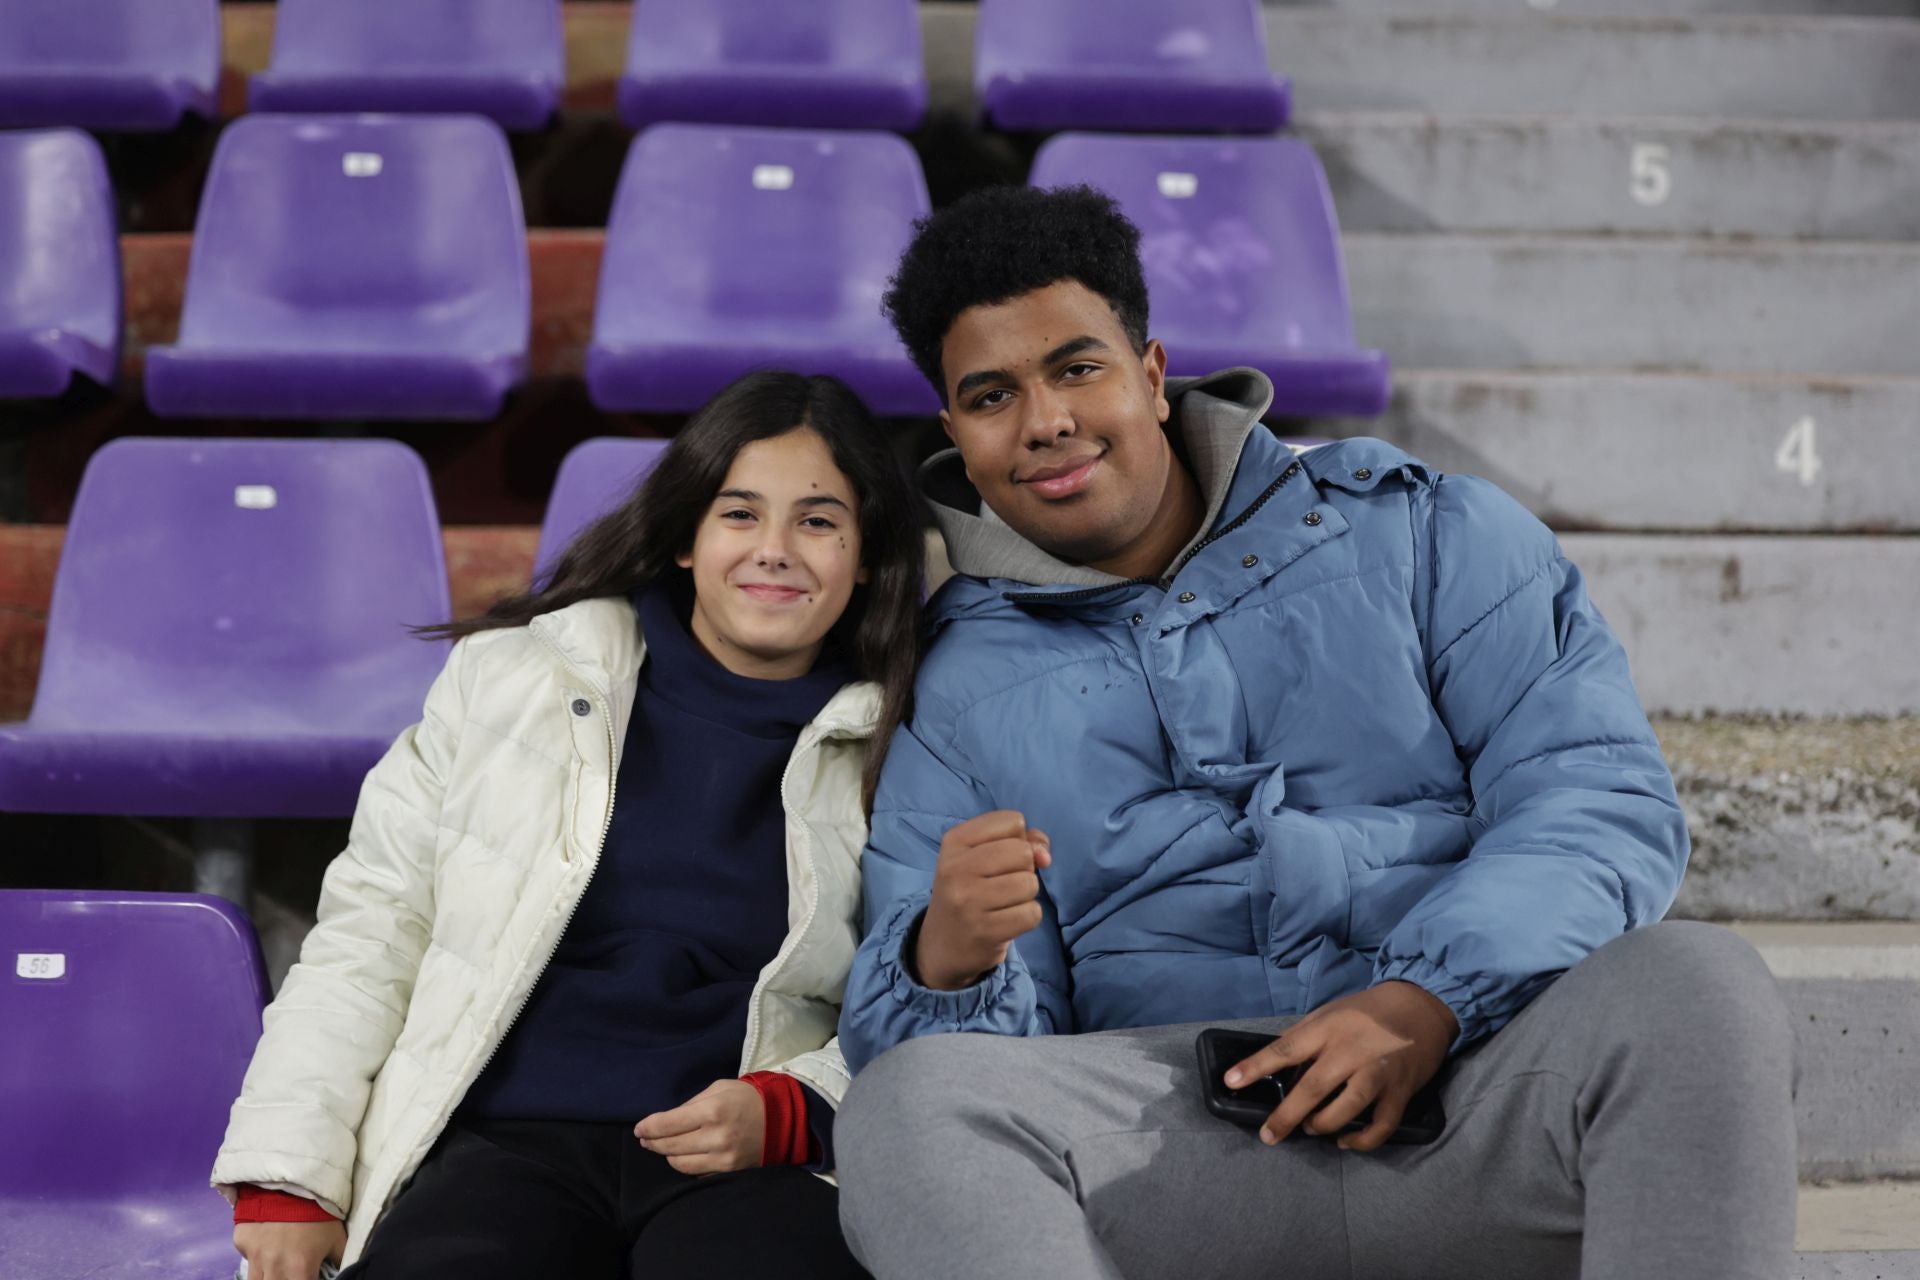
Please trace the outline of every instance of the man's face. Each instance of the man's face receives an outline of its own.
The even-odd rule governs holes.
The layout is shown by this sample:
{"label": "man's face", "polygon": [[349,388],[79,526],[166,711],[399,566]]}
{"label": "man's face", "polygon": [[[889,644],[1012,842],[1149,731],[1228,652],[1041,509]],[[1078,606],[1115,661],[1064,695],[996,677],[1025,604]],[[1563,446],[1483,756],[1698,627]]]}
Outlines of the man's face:
{"label": "man's face", "polygon": [[1097,567],[1121,557],[1148,534],[1177,463],[1161,426],[1171,413],[1164,392],[1165,354],[1156,341],[1138,356],[1107,301],[1078,282],[1068,279],[994,305],[972,307],[958,315],[942,343],[942,366],[949,406],[941,415],[943,427],[962,453],[966,472],[986,503],[1016,532],[1057,558]]}

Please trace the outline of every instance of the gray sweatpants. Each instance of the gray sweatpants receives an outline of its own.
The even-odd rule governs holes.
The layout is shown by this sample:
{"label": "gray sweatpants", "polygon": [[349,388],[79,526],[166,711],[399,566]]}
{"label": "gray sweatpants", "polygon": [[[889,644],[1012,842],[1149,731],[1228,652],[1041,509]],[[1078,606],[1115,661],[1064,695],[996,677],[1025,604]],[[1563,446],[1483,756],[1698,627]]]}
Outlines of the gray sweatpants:
{"label": "gray sweatpants", "polygon": [[[1730,931],[1700,923],[1662,923],[1618,938],[1561,977],[1501,1032],[1457,1057],[1441,1075],[1447,1127],[1437,1144],[1344,1154],[1327,1141],[1291,1137],[1274,1149],[1204,1110],[1193,1041],[1202,1024],[1028,1039],[975,1035],[926,1036],[893,1049],[858,1075],[835,1123],[843,1225],[856,1255],[882,1280],[1156,1277],[1292,1280],[1548,1280],[1780,1280],[1791,1263],[1796,1197],[1791,1028],[1775,983],[1755,951]],[[1229,1024],[1277,1033],[1286,1020]]]}

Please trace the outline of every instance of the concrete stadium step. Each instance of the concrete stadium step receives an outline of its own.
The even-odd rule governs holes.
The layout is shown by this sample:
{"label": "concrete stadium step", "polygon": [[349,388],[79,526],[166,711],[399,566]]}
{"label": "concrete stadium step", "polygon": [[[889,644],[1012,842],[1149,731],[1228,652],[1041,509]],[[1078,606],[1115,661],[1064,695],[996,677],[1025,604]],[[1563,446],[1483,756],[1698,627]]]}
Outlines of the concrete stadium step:
{"label": "concrete stadium step", "polygon": [[1320,112],[1296,117],[1295,131],[1312,143],[1327,167],[1343,231],[1533,232],[1920,241],[1920,122],[1800,122],[1658,118],[1607,119],[1530,115],[1436,115],[1414,112]]}
{"label": "concrete stadium step", "polygon": [[1796,1255],[1794,1266],[1789,1273],[1791,1280],[1920,1280],[1920,1250],[1883,1252],[1803,1252]]}
{"label": "concrete stadium step", "polygon": [[1920,378],[1816,378],[1788,376],[1414,370],[1396,373],[1392,405],[1379,419],[1314,420],[1299,429],[1313,434],[1380,435],[1444,471],[1479,475],[1498,483],[1557,529],[1624,531],[1920,532],[1920,492],[1904,465],[1920,428]]}
{"label": "concrete stadium step", "polygon": [[1912,1280],[1920,1275],[1920,1181],[1880,1181],[1860,1184],[1803,1184],[1800,1190],[1796,1239],[1798,1254],[1795,1280]]}
{"label": "concrete stadium step", "polygon": [[1414,0],[1262,0],[1267,9],[1336,10],[1343,13],[1401,15],[1420,10],[1453,15],[1508,17],[1529,11],[1543,17],[1560,13],[1563,7],[1584,16],[1642,17],[1647,16],[1767,15],[1920,17],[1920,0],[1436,0],[1422,5]]}
{"label": "concrete stadium step", "polygon": [[1805,922],[1890,919],[1920,921],[1920,718],[1871,719],[1656,716],[1653,723],[1674,775],[1692,839],[1692,857],[1673,913],[1691,919]]}
{"label": "concrete stadium step", "polygon": [[1584,573],[1590,593],[1624,644],[1643,704],[1656,713],[1784,714],[1829,717],[1910,715],[1920,711],[1920,665],[1910,659],[1913,637],[1920,632],[1920,539],[1898,537],[1688,536],[1563,534],[1563,548]]}
{"label": "concrete stadium step", "polygon": [[1747,116],[1801,119],[1920,119],[1920,20],[1883,17],[1746,17],[1398,16],[1278,7],[1265,11],[1270,64],[1293,79],[1296,110],[1405,109],[1445,112],[1546,112],[1579,115]]}
{"label": "concrete stadium step", "polygon": [[1343,237],[1357,335],[1364,344],[1384,348],[1399,369],[1609,368],[1655,370],[1920,374],[1920,244],[1533,236],[1399,235],[1360,233]]}
{"label": "concrete stadium step", "polygon": [[1802,1179],[1865,1179],[1920,1176],[1920,1079],[1920,922],[1864,924],[1740,924],[1734,928],[1757,947],[1779,981],[1796,1028],[1799,1079],[1795,1102]]}

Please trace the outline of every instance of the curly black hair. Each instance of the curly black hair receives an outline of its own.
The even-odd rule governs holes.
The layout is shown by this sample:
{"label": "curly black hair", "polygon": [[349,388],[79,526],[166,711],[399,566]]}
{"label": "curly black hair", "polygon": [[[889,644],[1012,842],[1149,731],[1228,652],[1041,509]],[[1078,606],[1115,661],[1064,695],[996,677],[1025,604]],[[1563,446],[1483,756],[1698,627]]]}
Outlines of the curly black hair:
{"label": "curly black hair", "polygon": [[1149,305],[1139,254],[1140,233],[1108,195],[1081,185],[1049,189],[1005,185],[980,189],[916,223],[914,237],[904,252],[881,303],[913,361],[947,402],[940,355],[944,339],[956,318],[970,307],[995,304],[1070,278],[1106,299],[1138,354],[1146,350]]}

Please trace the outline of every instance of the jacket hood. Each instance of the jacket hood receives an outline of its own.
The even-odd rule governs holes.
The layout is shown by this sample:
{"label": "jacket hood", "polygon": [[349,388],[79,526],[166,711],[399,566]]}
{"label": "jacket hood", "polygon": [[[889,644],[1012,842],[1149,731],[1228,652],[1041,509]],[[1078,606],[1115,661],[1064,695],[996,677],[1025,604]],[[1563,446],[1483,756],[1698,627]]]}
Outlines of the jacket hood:
{"label": "jacket hood", "polygon": [[[1093,587],[1115,585],[1125,580],[1098,570],[1059,559],[1017,533],[986,506],[967,477],[959,450],[953,447],[932,456],[919,468],[918,479],[946,542],[950,562],[958,573],[981,579],[1004,579],[1035,586]],[[1167,379],[1166,394],[1172,408],[1167,428],[1199,484],[1207,508],[1196,542],[1216,523],[1226,500],[1242,450],[1272,400],[1272,385],[1264,374],[1250,368],[1234,368],[1203,376]]]}

